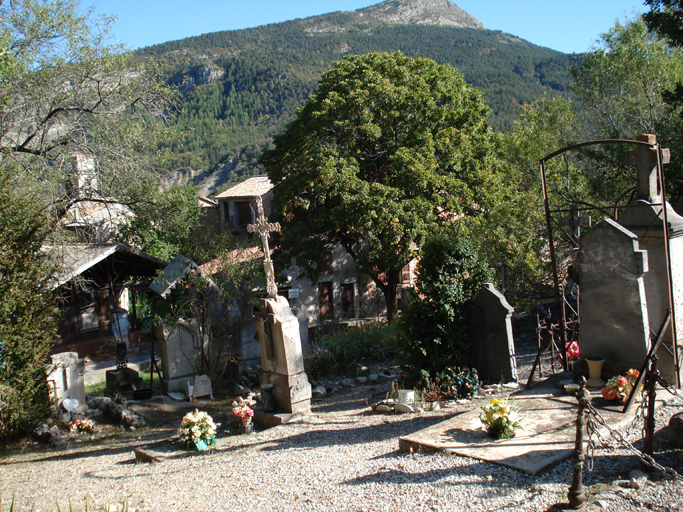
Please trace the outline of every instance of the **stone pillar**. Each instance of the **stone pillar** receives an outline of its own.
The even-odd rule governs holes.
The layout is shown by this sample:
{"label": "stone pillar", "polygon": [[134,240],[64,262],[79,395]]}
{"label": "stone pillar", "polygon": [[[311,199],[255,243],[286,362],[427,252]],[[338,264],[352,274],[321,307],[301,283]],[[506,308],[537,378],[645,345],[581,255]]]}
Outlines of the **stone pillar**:
{"label": "stone pillar", "polygon": [[303,358],[299,330],[299,323],[289,307],[287,300],[283,297],[260,299],[260,311],[256,313],[257,335],[260,347],[263,372],[260,377],[261,384],[274,384],[274,394],[281,410],[287,413],[300,413],[310,411],[311,387],[304,369]]}
{"label": "stone pillar", "polygon": [[[663,205],[666,209],[667,227],[670,240],[671,267],[674,292],[674,315],[679,354],[681,354],[681,344],[683,340],[683,217],[676,213],[668,202],[662,205],[662,194],[658,183],[657,168],[657,149],[640,146],[629,154],[629,162],[636,166],[638,177],[636,196],[621,213],[618,219],[619,224],[638,236],[640,249],[647,251],[649,269],[643,278],[647,303],[649,326],[654,332],[658,332],[670,308],[668,274],[666,256]],[[662,377],[671,384],[676,384],[675,366],[673,357],[666,348],[660,348],[657,354],[659,358],[658,364]],[[673,342],[671,329],[667,329],[662,339],[663,343],[672,348]],[[657,143],[655,135],[640,135],[636,139],[653,144]],[[668,150],[663,148],[663,164],[668,163],[670,158]],[[640,368],[645,358],[635,367]],[[679,355],[679,362],[683,358]]]}

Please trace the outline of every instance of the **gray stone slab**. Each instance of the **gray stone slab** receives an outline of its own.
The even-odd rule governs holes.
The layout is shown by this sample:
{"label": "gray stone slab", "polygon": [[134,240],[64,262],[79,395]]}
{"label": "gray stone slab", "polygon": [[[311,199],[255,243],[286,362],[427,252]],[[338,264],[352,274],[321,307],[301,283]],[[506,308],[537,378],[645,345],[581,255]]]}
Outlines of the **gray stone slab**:
{"label": "gray stone slab", "polygon": [[254,409],[254,415],[253,419],[255,424],[262,428],[270,428],[285,424],[298,423],[306,421],[312,414],[309,408],[300,412],[292,413],[268,413],[263,411],[262,407],[258,406]]}
{"label": "gray stone slab", "polygon": [[[534,475],[551,465],[570,456],[574,446],[577,399],[561,390],[544,387],[536,390],[522,391],[514,396],[515,403],[521,407],[522,425],[525,430],[518,430],[516,436],[509,440],[493,440],[484,430],[479,419],[480,408],[459,415],[438,424],[399,439],[399,451],[411,453],[416,452],[446,452],[502,465],[525,473]],[[632,407],[628,414],[621,414],[619,405],[611,401],[609,409],[601,409],[601,414],[612,429],[629,425],[637,407]]]}
{"label": "gray stone slab", "polygon": [[213,394],[211,382],[209,375],[199,375],[195,377],[193,393],[191,396],[195,398],[206,397],[211,397],[213,400]]}

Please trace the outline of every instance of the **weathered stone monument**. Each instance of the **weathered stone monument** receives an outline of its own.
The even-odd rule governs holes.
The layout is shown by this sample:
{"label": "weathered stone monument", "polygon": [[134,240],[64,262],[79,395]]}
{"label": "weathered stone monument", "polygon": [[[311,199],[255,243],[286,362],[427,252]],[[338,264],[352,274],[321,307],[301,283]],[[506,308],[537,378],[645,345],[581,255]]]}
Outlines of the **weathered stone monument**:
{"label": "weathered stone monument", "polygon": [[[157,327],[156,335],[160,342],[160,352],[164,387],[170,393],[181,393],[188,396],[190,387],[194,386],[196,373],[195,362],[195,357],[199,334],[195,319],[188,321],[180,319],[177,325],[172,327],[166,324]],[[189,393],[188,399],[192,399],[192,393]]]}
{"label": "weathered stone monument", "polygon": [[278,223],[268,223],[264,214],[261,199],[257,197],[258,217],[257,223],[248,225],[247,230],[252,233],[258,233],[262,242],[265,256],[264,267],[266,276],[268,297],[260,300],[260,309],[255,315],[263,372],[260,377],[261,385],[274,384],[273,392],[279,407],[283,412],[293,414],[310,412],[311,387],[304,369],[303,358],[299,330],[299,322],[292,312],[285,298],[277,295],[277,290],[268,242],[268,233],[281,230]]}
{"label": "weathered stone monument", "polygon": [[[662,194],[659,186],[658,173],[659,148],[655,135],[640,135],[636,139],[648,143],[652,146],[639,146],[629,154],[629,160],[637,169],[637,186],[635,196],[621,213],[618,219],[619,224],[638,236],[640,249],[646,250],[649,270],[644,276],[644,286],[647,299],[647,310],[649,326],[655,333],[659,331],[670,309],[668,272],[664,223],[664,208],[666,208],[666,217],[669,245],[671,276],[675,300],[673,313],[678,343],[677,350],[681,353],[680,343],[683,336],[683,305],[680,300],[683,295],[683,217],[677,214],[668,202],[662,205]],[[659,358],[658,366],[664,378],[672,384],[676,384],[672,331],[670,327],[665,331],[660,348],[657,353]],[[661,149],[661,163],[666,165],[670,160],[669,149]],[[641,367],[644,357],[636,367]]]}
{"label": "weathered stone monument", "polygon": [[581,357],[600,356],[605,357],[604,371],[611,375],[642,366],[650,347],[650,332],[643,275],[648,271],[648,253],[639,248],[638,237],[612,219],[606,219],[582,236],[576,264],[579,275],[581,290]]}
{"label": "weathered stone monument", "polygon": [[472,366],[477,369],[480,379],[487,380],[492,383],[516,381],[517,377],[516,357],[511,322],[511,316],[514,311],[502,294],[496,290],[492,283],[485,283],[481,290],[477,292],[470,302],[468,312],[468,319],[471,348]]}
{"label": "weathered stone monument", "polygon": [[53,398],[59,406],[66,398],[79,401],[77,407],[81,409],[86,407],[84,380],[84,371],[85,367],[84,360],[79,358],[77,352],[63,352],[51,356],[51,360],[52,364],[48,372],[47,380],[52,398]]}

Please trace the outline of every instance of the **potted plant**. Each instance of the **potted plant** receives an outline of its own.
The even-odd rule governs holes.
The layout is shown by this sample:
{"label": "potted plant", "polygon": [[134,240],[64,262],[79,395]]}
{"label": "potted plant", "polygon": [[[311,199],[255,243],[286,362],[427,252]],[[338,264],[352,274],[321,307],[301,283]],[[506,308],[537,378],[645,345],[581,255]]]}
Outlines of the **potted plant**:
{"label": "potted plant", "polygon": [[205,412],[196,410],[187,414],[183,418],[179,433],[179,437],[186,445],[187,449],[195,449],[199,451],[207,450],[209,446],[215,445],[216,426],[211,417]]}
{"label": "potted plant", "polygon": [[257,402],[250,397],[245,398],[240,397],[232,403],[232,411],[235,416],[240,422],[240,434],[251,434],[253,431],[253,425],[252,420],[254,413],[253,408]]}
{"label": "potted plant", "polygon": [[515,436],[515,430],[522,428],[520,423],[519,412],[519,407],[512,404],[508,404],[507,400],[501,399],[492,399],[489,403],[481,405],[482,411],[480,414],[480,420],[490,436],[496,439],[509,439]]}

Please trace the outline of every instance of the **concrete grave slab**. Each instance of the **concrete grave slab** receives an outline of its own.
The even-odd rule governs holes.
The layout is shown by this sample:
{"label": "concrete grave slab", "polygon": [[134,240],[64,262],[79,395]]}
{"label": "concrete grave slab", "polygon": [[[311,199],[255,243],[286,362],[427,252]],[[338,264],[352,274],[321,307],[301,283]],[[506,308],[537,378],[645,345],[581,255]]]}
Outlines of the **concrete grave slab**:
{"label": "concrete grave slab", "polygon": [[[418,451],[429,453],[444,452],[468,457],[509,467],[525,473],[534,475],[551,465],[570,456],[574,447],[577,404],[576,398],[567,394],[557,386],[540,386],[536,389],[520,391],[513,396],[515,404],[520,405],[523,430],[518,430],[515,437],[509,440],[493,440],[484,430],[479,419],[480,408],[473,410],[399,439],[399,451],[411,453]],[[611,428],[624,427],[632,422],[636,407],[632,407],[627,414],[620,414],[621,407],[615,402],[606,402],[600,398],[594,398],[596,408],[602,402],[611,405],[598,410]]]}

